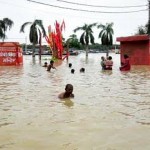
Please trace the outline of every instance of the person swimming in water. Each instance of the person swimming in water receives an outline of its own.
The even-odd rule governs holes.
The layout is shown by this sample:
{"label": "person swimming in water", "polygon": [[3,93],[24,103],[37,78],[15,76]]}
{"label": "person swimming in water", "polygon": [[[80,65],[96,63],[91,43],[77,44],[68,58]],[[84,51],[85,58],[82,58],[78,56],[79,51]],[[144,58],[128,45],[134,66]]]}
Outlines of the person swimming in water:
{"label": "person swimming in water", "polygon": [[58,96],[58,98],[62,99],[69,98],[73,98],[74,97],[73,90],[73,85],[71,84],[67,84],[65,88],[65,92],[60,93]]}
{"label": "person swimming in water", "polygon": [[42,67],[48,67],[48,63],[46,61]]}
{"label": "person swimming in water", "polygon": [[75,73],[75,69],[71,69],[71,73],[74,74]]}
{"label": "person swimming in water", "polygon": [[50,71],[52,69],[50,68],[56,69],[54,66],[54,61],[52,60],[51,59],[50,63],[47,68],[47,71]]}
{"label": "person swimming in water", "polygon": [[84,73],[85,72],[85,68],[81,68],[80,71],[80,73]]}
{"label": "person swimming in water", "polygon": [[72,67],[72,63],[69,63],[68,67],[69,66],[70,69]]}

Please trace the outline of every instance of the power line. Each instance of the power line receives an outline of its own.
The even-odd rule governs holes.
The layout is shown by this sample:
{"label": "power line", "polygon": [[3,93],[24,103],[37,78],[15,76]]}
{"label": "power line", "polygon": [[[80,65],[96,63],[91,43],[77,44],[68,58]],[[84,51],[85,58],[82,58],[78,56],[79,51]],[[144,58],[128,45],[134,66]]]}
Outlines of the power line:
{"label": "power line", "polygon": [[6,38],[6,40],[13,39],[27,39],[25,38]]}
{"label": "power line", "polygon": [[148,9],[137,10],[133,11],[124,11],[118,12],[120,11],[116,12],[102,11],[98,11],[88,10],[82,9],[78,9],[67,7],[58,6],[44,3],[35,1],[33,0],[26,0],[28,1],[39,4],[53,7],[58,8],[71,10],[78,11],[86,12],[95,13],[115,13],[115,14],[119,13],[117,14],[122,13],[132,13],[144,11],[147,11]]}
{"label": "power line", "polygon": [[109,6],[97,5],[93,5],[81,3],[77,3],[63,0],[55,0],[57,1],[70,4],[79,5],[83,6],[96,7],[110,8],[129,8],[140,7],[144,7],[149,5],[142,5],[128,6]]}
{"label": "power line", "polygon": [[[38,11],[38,13],[42,14],[46,14],[46,15],[51,12],[50,11],[49,9],[45,10],[47,9],[44,10],[40,9],[32,8],[32,10],[28,7],[25,6],[12,3],[8,2],[10,3],[6,2],[2,2],[2,0],[0,0],[1,2],[0,3],[3,4],[10,6],[18,7],[16,8],[19,9],[26,9],[27,10],[28,8],[28,11]],[[82,13],[82,15],[78,16],[80,15],[67,13],[67,15],[68,16],[79,18],[82,19],[80,18],[84,18],[85,20],[85,15],[87,14]],[[90,17],[92,16],[86,16],[86,19],[93,19],[91,20],[99,19],[99,17],[95,15],[95,16]],[[51,13],[54,13],[52,14],[60,15],[61,14],[62,16],[62,13],[58,12],[60,11],[55,12],[57,11]],[[103,18],[103,20],[108,20],[105,18]],[[66,14],[64,11],[63,14],[65,14]]]}

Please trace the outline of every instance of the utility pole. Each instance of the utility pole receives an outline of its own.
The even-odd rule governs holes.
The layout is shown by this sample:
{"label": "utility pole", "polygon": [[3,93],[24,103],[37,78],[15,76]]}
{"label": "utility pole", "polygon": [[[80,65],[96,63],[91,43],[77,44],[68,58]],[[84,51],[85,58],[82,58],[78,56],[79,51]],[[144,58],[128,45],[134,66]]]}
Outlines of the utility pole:
{"label": "utility pole", "polygon": [[[147,33],[149,36],[149,41],[150,39],[150,0],[148,0],[148,18],[149,16],[148,21],[148,28]],[[149,47],[149,55],[150,53],[150,45]]]}
{"label": "utility pole", "polygon": [[150,0],[148,0],[148,27],[147,34],[150,35]]}
{"label": "utility pole", "polygon": [[25,52],[27,52],[27,37],[25,37]]}

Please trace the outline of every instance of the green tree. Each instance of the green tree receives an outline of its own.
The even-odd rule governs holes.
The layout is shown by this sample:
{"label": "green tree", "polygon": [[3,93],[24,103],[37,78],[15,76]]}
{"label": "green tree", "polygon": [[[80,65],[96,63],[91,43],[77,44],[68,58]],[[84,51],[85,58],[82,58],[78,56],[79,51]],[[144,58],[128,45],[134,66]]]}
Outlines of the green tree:
{"label": "green tree", "polygon": [[85,24],[81,27],[76,27],[78,28],[74,29],[74,32],[76,32],[80,30],[84,31],[83,32],[81,35],[80,39],[80,43],[83,45],[85,45],[86,52],[86,56],[88,56],[88,54],[89,48],[88,50],[89,43],[94,44],[94,39],[93,32],[92,28],[98,24],[94,23],[92,24],[88,24],[90,25]]}
{"label": "green tree", "polygon": [[148,23],[144,26],[140,25],[142,26],[138,26],[137,33],[136,31],[135,35],[139,35],[148,34],[149,30],[148,32]]}
{"label": "green tree", "polygon": [[21,26],[20,31],[21,32],[25,33],[24,32],[24,30],[27,25],[30,25],[29,38],[31,44],[32,42],[33,47],[33,51],[32,56],[35,57],[35,48],[36,44],[41,44],[42,33],[44,38],[46,36],[46,32],[42,22],[42,20],[34,20],[34,22],[26,22]]}
{"label": "green tree", "polygon": [[[100,27],[101,30],[98,36],[98,38],[101,38],[101,44],[107,46],[107,47],[113,44],[113,37],[114,31],[112,27],[113,27],[113,23],[106,23],[106,25],[100,24],[96,27],[99,29]],[[109,52],[109,51],[107,48],[107,57]]]}
{"label": "green tree", "polygon": [[77,38],[77,35],[75,34],[71,34],[73,35],[70,35],[66,42],[69,48],[71,47],[71,48],[75,47],[73,48],[78,48],[79,49],[80,48],[80,44]]}
{"label": "green tree", "polygon": [[11,19],[7,18],[3,18],[3,20],[0,20],[0,39],[2,39],[3,43],[6,38],[6,32],[9,28],[9,31],[12,27],[14,23]]}
{"label": "green tree", "polygon": [[147,33],[146,28],[145,30],[145,26],[139,26],[137,30],[136,36],[137,35],[142,35]]}

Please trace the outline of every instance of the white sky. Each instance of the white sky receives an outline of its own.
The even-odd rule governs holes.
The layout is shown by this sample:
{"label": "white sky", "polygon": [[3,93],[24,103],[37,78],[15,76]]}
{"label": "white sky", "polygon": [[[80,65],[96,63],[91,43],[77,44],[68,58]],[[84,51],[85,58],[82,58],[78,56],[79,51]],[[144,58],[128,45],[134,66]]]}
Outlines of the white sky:
{"label": "white sky", "polygon": [[[26,42],[25,38],[27,37],[27,41],[29,44],[28,36],[29,32],[27,27],[24,33],[20,33],[20,28],[22,24],[28,21],[32,22],[36,19],[41,19],[46,30],[47,30],[48,25],[52,25],[54,27],[55,20],[61,23],[64,19],[66,25],[66,29],[63,33],[64,38],[68,38],[72,33],[73,35],[73,30],[77,27],[83,26],[85,22],[88,24],[97,22],[104,24],[112,22],[114,23],[113,30],[114,28],[114,44],[117,37],[124,36],[130,36],[134,34],[137,30],[138,26],[147,24],[148,18],[148,10],[134,13],[119,14],[109,13],[96,13],[76,11],[64,9],[57,8],[49,6],[46,6],[30,2],[26,0],[0,0],[0,7],[1,5],[0,14],[0,19],[6,18],[6,17],[14,21],[14,25],[11,30],[6,33],[8,39],[4,41],[19,41],[21,44]],[[144,5],[148,4],[148,0],[75,0],[77,1],[71,0],[65,0],[71,2],[88,4],[92,5],[118,6],[131,6]],[[95,11],[131,11],[144,9],[147,10],[148,6],[145,7],[129,8],[114,9],[110,8],[100,8],[81,6],[77,5],[69,4],[55,0],[34,0],[36,1],[49,4],[54,5],[65,7],[69,7],[79,9],[83,9]],[[98,36],[99,30],[95,28],[94,30],[95,42],[99,42]],[[82,32],[77,32],[78,39]]]}

